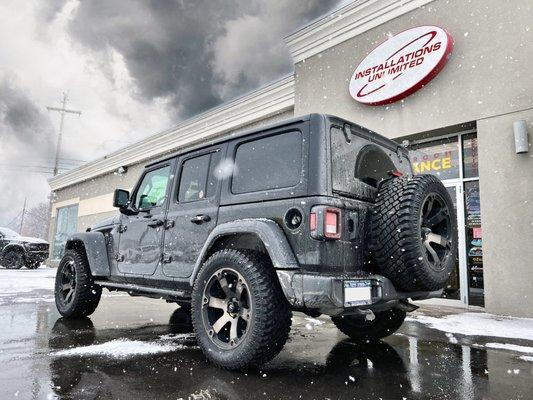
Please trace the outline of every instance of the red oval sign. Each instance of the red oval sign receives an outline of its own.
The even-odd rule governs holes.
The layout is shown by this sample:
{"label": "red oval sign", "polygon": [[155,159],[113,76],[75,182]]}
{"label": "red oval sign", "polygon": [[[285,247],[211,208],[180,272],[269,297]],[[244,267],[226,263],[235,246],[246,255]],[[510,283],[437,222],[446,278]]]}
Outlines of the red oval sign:
{"label": "red oval sign", "polygon": [[354,72],[350,81],[349,90],[352,97],[359,102],[370,105],[383,105],[399,100],[413,93],[425,85],[439,73],[446,63],[451,54],[453,47],[453,39],[444,29],[434,26],[420,26],[402,32],[387,40],[371,52],[359,65]]}

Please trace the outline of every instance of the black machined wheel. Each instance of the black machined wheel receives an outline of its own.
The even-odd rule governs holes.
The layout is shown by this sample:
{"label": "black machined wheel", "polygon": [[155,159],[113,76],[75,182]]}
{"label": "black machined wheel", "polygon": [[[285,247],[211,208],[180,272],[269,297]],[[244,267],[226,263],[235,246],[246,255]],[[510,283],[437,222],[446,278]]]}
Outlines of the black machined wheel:
{"label": "black machined wheel", "polygon": [[240,273],[233,269],[229,268],[225,269],[221,269],[212,274],[205,287],[203,295],[202,319],[204,324],[204,327],[212,341],[220,348],[227,349],[237,346],[246,334],[251,313],[252,303],[245,279]]}
{"label": "black machined wheel", "polygon": [[428,175],[419,175],[412,177],[402,177],[385,181],[380,187],[372,217],[372,249],[379,272],[392,281],[396,289],[406,291],[435,291],[443,288],[451,273],[455,264],[457,249],[457,236],[456,219],[452,201],[446,189],[436,176]]}
{"label": "black machined wheel", "polygon": [[16,250],[8,250],[4,255],[2,262],[5,268],[10,269],[19,269],[23,267],[24,265],[24,255],[22,251]]}
{"label": "black machined wheel", "polygon": [[431,193],[427,195],[422,204],[422,209],[420,217],[420,223],[421,237],[426,253],[429,266],[436,271],[441,271],[447,267],[443,262],[451,256],[453,234],[452,229],[452,219],[448,205],[444,199],[438,194]]}
{"label": "black machined wheel", "polygon": [[94,283],[94,282],[87,259],[83,250],[77,249],[72,249],[66,251],[57,269],[55,284],[55,300],[56,306],[60,314],[67,318],[76,318],[88,316],[94,312],[98,305],[100,300],[102,288]]}
{"label": "black machined wheel", "polygon": [[210,361],[225,369],[238,370],[258,366],[271,360],[281,351],[287,339],[291,324],[291,310],[281,288],[275,271],[267,255],[253,251],[224,249],[213,254],[203,265],[194,284],[192,296],[192,320],[195,333],[199,346]]}
{"label": "black machined wheel", "polygon": [[58,297],[63,306],[67,307],[71,304],[74,299],[74,295],[76,288],[76,276],[75,261],[73,257],[67,255],[62,261],[62,268],[58,271],[58,275],[60,282],[58,293]]}

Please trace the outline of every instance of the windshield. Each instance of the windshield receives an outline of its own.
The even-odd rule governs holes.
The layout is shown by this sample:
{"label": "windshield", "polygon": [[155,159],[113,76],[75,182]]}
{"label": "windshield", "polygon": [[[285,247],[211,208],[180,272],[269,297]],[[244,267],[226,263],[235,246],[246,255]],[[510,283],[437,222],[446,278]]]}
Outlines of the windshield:
{"label": "windshield", "polygon": [[4,236],[5,237],[12,238],[10,237],[16,238],[14,237],[19,237],[20,235],[14,231],[8,228],[0,228],[0,235]]}
{"label": "windshield", "polygon": [[379,182],[389,177],[389,171],[397,170],[405,174],[410,174],[410,165],[407,157],[400,158],[396,152],[350,132],[346,133],[338,127],[332,127],[331,132],[332,183],[334,192],[348,196],[369,200],[374,200]]}

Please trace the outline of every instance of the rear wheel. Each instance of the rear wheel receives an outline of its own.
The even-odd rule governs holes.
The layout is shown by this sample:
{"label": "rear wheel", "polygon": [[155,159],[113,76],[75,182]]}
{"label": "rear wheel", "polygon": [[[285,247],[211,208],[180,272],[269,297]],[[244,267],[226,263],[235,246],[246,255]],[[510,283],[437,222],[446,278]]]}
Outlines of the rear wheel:
{"label": "rear wheel", "polygon": [[206,357],[215,364],[221,367],[234,370],[258,366],[273,359],[282,349],[288,337],[291,323],[291,312],[268,257],[256,252],[244,250],[222,250],[213,254],[204,264],[194,285],[192,299],[192,311],[193,325],[197,340]]}
{"label": "rear wheel", "polygon": [[67,318],[75,318],[87,316],[93,313],[99,304],[102,288],[94,283],[86,257],[84,253],[78,250],[67,250],[60,263],[57,270],[55,285],[55,300],[57,308],[60,314]]}
{"label": "rear wheel", "polygon": [[370,319],[364,315],[349,315],[336,317],[332,317],[333,322],[341,332],[353,339],[360,340],[371,340],[383,338],[392,334],[400,328],[406,316],[406,312],[399,309],[393,308],[388,310],[374,313],[374,319]]}
{"label": "rear wheel", "polygon": [[5,268],[10,269],[19,269],[23,267],[24,265],[24,255],[22,251],[20,250],[12,249],[14,250],[8,250],[4,255],[2,262]]}

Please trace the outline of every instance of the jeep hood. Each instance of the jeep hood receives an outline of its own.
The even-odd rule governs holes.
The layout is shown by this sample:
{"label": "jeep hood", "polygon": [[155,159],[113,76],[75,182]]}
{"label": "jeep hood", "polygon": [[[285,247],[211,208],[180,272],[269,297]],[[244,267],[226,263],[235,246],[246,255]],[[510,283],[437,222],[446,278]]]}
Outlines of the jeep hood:
{"label": "jeep hood", "polygon": [[18,236],[10,239],[12,240],[9,241],[16,242],[39,244],[49,244],[46,240],[30,237]]}
{"label": "jeep hood", "polygon": [[91,230],[100,230],[106,228],[110,228],[114,226],[115,225],[119,224],[119,220],[120,218],[119,216],[115,216],[100,221],[91,226]]}

